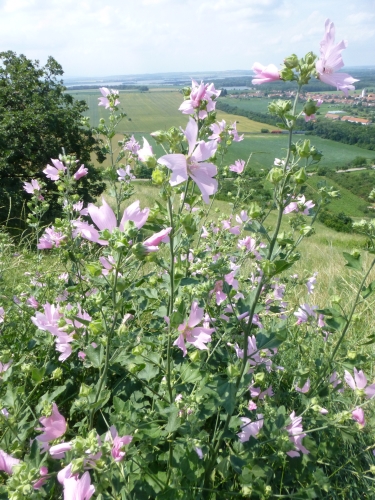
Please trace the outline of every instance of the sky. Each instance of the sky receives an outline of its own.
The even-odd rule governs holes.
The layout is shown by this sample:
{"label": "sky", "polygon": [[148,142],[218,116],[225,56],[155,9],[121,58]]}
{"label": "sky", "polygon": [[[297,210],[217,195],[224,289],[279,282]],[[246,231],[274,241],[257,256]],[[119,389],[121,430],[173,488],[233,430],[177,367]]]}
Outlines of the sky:
{"label": "sky", "polygon": [[345,66],[375,65],[375,0],[358,0],[350,2],[339,0],[96,0],[0,0],[0,51],[11,50],[46,64],[47,56],[52,56],[62,65],[66,77],[79,77],[123,75],[165,72],[189,72],[250,69],[256,60],[265,65],[273,63],[279,66],[285,57],[294,52],[300,56],[311,50],[319,54],[319,43],[323,36],[325,19],[330,18],[336,26],[336,42],[346,38],[349,46],[342,52]]}

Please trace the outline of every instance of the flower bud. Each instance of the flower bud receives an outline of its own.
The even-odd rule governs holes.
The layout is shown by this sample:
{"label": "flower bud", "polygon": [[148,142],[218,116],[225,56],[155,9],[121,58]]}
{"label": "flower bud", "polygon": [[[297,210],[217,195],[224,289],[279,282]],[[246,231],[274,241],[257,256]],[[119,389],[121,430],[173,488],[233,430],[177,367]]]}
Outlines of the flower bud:
{"label": "flower bud", "polygon": [[140,260],[142,260],[147,256],[149,252],[148,253],[147,248],[141,243],[139,242],[132,246],[132,252],[135,256],[137,258]]}
{"label": "flower bud", "polygon": [[62,369],[59,367],[52,372],[52,379],[55,380],[59,380],[61,377],[63,373]]}
{"label": "flower bud", "polygon": [[289,69],[293,69],[297,67],[299,62],[298,57],[295,55],[297,54],[292,54],[292,55],[284,59],[284,65]]}
{"label": "flower bud", "polygon": [[283,178],[284,177],[284,173],[283,169],[277,167],[273,167],[269,172],[267,176],[267,180],[274,184],[276,184],[280,182]]}
{"label": "flower bud", "polygon": [[261,216],[262,212],[262,210],[260,206],[256,203],[252,202],[252,204],[251,202],[247,211],[248,215],[250,219],[255,219]]}
{"label": "flower bud", "polygon": [[318,107],[315,100],[309,99],[305,104],[303,108],[303,112],[308,116],[315,114],[318,109]]}
{"label": "flower bud", "polygon": [[305,168],[301,168],[295,175],[294,173],[294,179],[297,184],[302,184],[306,181],[308,177],[306,173]]}

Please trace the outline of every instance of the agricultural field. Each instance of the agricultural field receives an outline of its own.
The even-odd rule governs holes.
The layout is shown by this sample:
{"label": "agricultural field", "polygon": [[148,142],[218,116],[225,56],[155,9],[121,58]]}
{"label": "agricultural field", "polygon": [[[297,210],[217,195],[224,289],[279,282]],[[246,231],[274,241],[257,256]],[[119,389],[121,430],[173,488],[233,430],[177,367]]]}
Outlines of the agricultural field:
{"label": "agricultural field", "polygon": [[[253,153],[251,158],[250,165],[256,169],[271,167],[275,158],[279,158],[285,155],[285,149],[287,145],[287,140],[285,135],[260,134],[255,136],[247,137],[242,142],[233,144],[228,154],[228,161],[232,162],[239,158],[247,159],[250,153]],[[319,166],[326,167],[333,170],[338,166],[346,165],[356,157],[361,156],[371,159],[374,158],[374,152],[357,147],[314,136],[302,135],[294,135],[294,142],[306,139],[310,139],[312,145],[315,145],[318,150],[322,151],[324,156],[319,163]]]}
{"label": "agricultural field", "polygon": [[[118,133],[141,133],[146,134],[161,129],[167,129],[173,126],[180,126],[185,127],[188,120],[187,115],[183,115],[178,109],[183,99],[179,92],[167,89],[163,90],[159,89],[151,92],[120,92],[120,100],[121,102],[120,109],[128,115],[121,123],[118,128]],[[98,98],[100,94],[98,90],[85,90],[83,91],[73,91],[69,93],[76,99],[85,100],[89,107],[88,115],[92,126],[97,126],[100,118],[105,118],[109,115],[104,108],[98,106]],[[266,127],[270,130],[274,130],[277,128],[253,121],[245,117],[241,117],[218,111],[217,116],[218,120],[224,119],[229,123],[237,121],[237,130],[242,133],[260,133],[261,129]]]}

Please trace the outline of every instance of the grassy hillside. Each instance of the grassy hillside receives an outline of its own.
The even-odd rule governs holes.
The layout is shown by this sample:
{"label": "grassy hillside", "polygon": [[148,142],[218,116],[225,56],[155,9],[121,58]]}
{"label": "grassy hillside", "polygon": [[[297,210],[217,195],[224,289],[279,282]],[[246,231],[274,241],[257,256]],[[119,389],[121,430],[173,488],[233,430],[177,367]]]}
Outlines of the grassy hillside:
{"label": "grassy hillside", "polygon": [[[139,92],[120,92],[121,110],[125,112],[127,116],[120,125],[118,131],[121,133],[149,133],[161,129],[167,129],[173,126],[180,126],[185,127],[188,120],[187,115],[183,115],[178,109],[183,99],[181,94],[177,91],[173,91],[169,90],[147,92],[143,93]],[[85,100],[89,107],[87,115],[90,119],[90,123],[95,126],[99,123],[99,119],[108,116],[108,112],[102,107],[98,107],[98,98],[100,94],[98,90],[86,90],[82,91],[75,91],[69,92],[73,97],[80,100]],[[229,123],[236,121],[238,122],[237,128],[240,133],[260,133],[262,128],[267,128],[270,130],[277,128],[253,121],[245,117],[240,117],[219,111],[217,114],[218,121],[224,119]]]}

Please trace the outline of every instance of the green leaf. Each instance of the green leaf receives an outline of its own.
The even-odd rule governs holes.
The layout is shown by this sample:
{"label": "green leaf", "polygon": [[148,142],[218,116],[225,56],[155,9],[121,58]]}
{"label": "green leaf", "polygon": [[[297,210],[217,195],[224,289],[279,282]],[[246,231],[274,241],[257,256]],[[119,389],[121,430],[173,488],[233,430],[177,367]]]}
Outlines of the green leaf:
{"label": "green leaf", "polygon": [[233,469],[237,474],[241,474],[243,466],[246,465],[246,461],[245,461],[238,457],[234,455],[230,455],[229,459],[230,461],[230,463]]}
{"label": "green leaf", "polygon": [[91,345],[88,345],[85,350],[87,357],[93,366],[93,367],[98,368],[102,365],[104,354],[104,350],[102,344],[95,348]]}
{"label": "green leaf", "polygon": [[361,293],[364,299],[365,299],[371,295],[375,290],[375,281],[371,282],[368,287],[363,287]]}
{"label": "green leaf", "polygon": [[173,408],[173,410],[169,415],[167,424],[165,428],[165,432],[171,433],[178,429],[181,425],[181,420],[178,415],[178,408]]}
{"label": "green leaf", "polygon": [[35,366],[32,370],[31,375],[33,381],[37,383],[41,382],[43,379],[44,374],[45,372],[45,368],[43,367],[39,369],[36,367]]}
{"label": "green leaf", "polygon": [[218,386],[218,394],[222,400],[222,404],[225,410],[230,414],[232,414],[236,405],[236,386],[233,382],[222,381]]}
{"label": "green leaf", "polygon": [[200,372],[199,368],[197,368],[190,364],[184,364],[181,369],[180,375],[183,382],[184,383],[193,383],[197,381],[198,380],[203,378],[203,374]]}
{"label": "green leaf", "polygon": [[286,416],[286,411],[284,406],[280,406],[278,409],[276,417],[275,422],[276,427],[279,429],[283,428],[285,425],[286,419],[285,414]]}
{"label": "green leaf", "polygon": [[138,377],[143,380],[147,380],[148,382],[156,376],[157,376],[159,372],[159,368],[151,363],[147,363],[143,369],[138,373]]}
{"label": "green leaf", "polygon": [[347,262],[345,265],[346,266],[353,269],[358,270],[362,270],[361,261],[361,257],[360,255],[356,256],[353,256],[353,255],[346,252],[343,252],[343,256]]}

